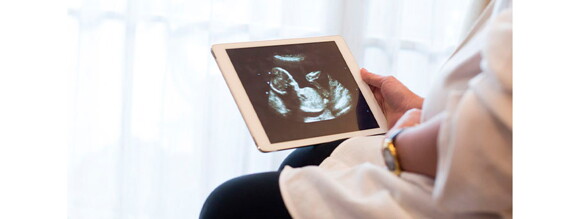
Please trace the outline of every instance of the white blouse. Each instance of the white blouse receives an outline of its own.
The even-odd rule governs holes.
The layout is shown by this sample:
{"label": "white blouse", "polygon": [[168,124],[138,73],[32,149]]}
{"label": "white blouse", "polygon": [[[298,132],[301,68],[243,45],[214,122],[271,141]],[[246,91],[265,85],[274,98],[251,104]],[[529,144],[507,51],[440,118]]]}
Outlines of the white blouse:
{"label": "white blouse", "polygon": [[361,137],[348,139],[336,148],[334,152],[318,166],[310,166],[299,168],[285,167],[280,176],[280,187],[285,205],[293,218],[401,218],[504,217],[511,218],[512,202],[512,32],[511,1],[493,2],[483,13],[471,32],[445,65],[439,78],[424,101],[422,119],[427,120],[442,113],[446,116],[439,131],[437,178],[434,180],[425,176],[404,171],[399,178],[387,170],[381,152],[383,136]]}

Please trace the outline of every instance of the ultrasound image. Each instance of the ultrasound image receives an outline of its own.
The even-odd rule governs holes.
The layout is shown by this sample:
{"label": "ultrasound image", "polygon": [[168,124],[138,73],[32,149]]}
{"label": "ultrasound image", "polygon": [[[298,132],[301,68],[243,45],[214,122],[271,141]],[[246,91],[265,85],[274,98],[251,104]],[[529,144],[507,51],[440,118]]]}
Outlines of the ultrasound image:
{"label": "ultrasound image", "polygon": [[[292,73],[285,68],[298,69],[305,69],[297,67],[305,63],[306,56],[302,54],[294,55],[274,55],[273,58],[275,66],[266,74],[269,79],[268,83],[270,88],[268,99],[269,106],[280,116],[307,123],[334,119],[349,112],[353,108],[352,97],[352,93],[338,81],[334,79],[327,73],[320,70],[316,70],[308,72],[296,71]],[[293,77],[299,77],[304,78],[306,83],[300,85]]]}
{"label": "ultrasound image", "polygon": [[336,44],[330,41],[325,42],[229,49],[226,51],[249,98],[253,109],[256,113],[269,139],[273,143],[370,129],[379,127]]}

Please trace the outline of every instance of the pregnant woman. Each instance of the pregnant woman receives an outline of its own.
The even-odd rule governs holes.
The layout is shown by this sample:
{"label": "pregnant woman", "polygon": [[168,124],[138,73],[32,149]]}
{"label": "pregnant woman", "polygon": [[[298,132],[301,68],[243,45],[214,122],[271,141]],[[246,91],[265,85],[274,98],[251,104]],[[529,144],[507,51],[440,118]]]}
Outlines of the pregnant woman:
{"label": "pregnant woman", "polygon": [[[389,122],[389,132],[384,136],[376,136],[352,138],[340,143],[333,143],[295,150],[277,171],[242,176],[226,182],[214,190],[206,200],[200,218],[439,218],[512,218],[512,24],[511,1],[491,1],[465,39],[443,67],[431,90],[424,99],[416,95],[394,78],[375,75],[365,70],[361,71],[362,77],[372,88],[375,96]],[[330,111],[330,115],[337,116],[338,112],[331,102],[339,103],[333,95],[324,96],[325,86],[332,87],[330,82],[320,81],[321,90],[315,85],[303,85],[291,81],[299,74],[280,65],[280,69],[273,69],[274,79],[285,82],[272,85],[273,97],[273,108],[279,108],[281,113],[296,111],[309,117],[317,117],[308,113]],[[285,99],[284,93],[294,92],[298,100]],[[383,149],[386,142],[391,150],[390,156],[386,156]],[[303,73],[316,78],[315,70],[308,70]],[[298,108],[288,107],[291,100],[298,104]],[[397,161],[398,166],[391,168],[390,161]]]}

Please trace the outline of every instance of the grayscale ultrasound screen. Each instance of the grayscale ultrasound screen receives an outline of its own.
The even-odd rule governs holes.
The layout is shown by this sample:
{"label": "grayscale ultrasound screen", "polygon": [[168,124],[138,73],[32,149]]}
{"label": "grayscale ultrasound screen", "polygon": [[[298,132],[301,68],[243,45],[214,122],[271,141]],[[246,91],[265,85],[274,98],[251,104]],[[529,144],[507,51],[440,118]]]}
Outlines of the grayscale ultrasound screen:
{"label": "grayscale ultrasound screen", "polygon": [[378,128],[378,124],[368,106],[335,42],[324,42],[231,49],[226,51],[261,122],[270,141],[274,143],[355,131]]}

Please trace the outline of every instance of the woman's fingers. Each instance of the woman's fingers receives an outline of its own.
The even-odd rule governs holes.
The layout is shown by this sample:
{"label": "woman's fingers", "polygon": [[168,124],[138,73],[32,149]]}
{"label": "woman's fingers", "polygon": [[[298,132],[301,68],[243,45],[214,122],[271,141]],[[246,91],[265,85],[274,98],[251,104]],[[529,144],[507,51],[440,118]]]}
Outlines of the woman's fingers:
{"label": "woman's fingers", "polygon": [[364,81],[368,84],[374,87],[381,87],[382,83],[383,83],[386,77],[378,75],[375,74],[370,72],[364,68],[362,68],[361,71],[361,76],[363,80]]}
{"label": "woman's fingers", "polygon": [[372,87],[375,87],[379,89],[385,89],[385,84],[390,89],[394,89],[398,90],[402,88],[406,88],[400,81],[393,76],[383,76],[375,74],[370,72],[364,68],[362,68],[361,71],[361,76],[363,80],[364,81]]}

